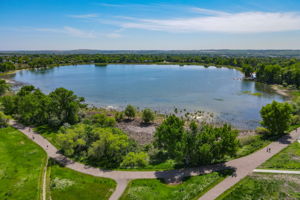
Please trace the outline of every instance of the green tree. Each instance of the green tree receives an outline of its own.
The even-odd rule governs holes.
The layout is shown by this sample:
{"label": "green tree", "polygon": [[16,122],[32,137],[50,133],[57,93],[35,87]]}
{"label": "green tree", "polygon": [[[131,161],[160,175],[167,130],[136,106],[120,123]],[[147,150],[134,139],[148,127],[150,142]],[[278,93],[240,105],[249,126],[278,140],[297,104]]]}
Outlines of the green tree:
{"label": "green tree", "polygon": [[17,111],[17,96],[11,95],[13,96],[5,96],[1,97],[1,101],[3,108],[4,113],[8,115],[11,115],[16,113]]}
{"label": "green tree", "polygon": [[253,67],[252,67],[248,64],[243,64],[242,66],[242,70],[246,77],[251,77],[251,76],[254,71]]}
{"label": "green tree", "polygon": [[171,115],[166,118],[161,125],[157,128],[154,136],[155,138],[155,143],[157,147],[167,152],[170,158],[172,158],[178,160],[182,160],[186,143],[186,133],[184,129],[184,121],[180,119],[174,115]]}
{"label": "green tree", "polygon": [[9,117],[4,114],[4,113],[0,111],[0,128],[6,127],[7,126],[9,121]]}
{"label": "green tree", "polygon": [[128,118],[135,118],[136,114],[136,108],[135,107],[131,105],[127,105],[127,107],[126,107],[124,112],[125,114]]}
{"label": "green tree", "polygon": [[1,79],[0,82],[0,95],[1,97],[4,93],[5,94],[6,91],[9,90],[10,87],[9,84],[6,83],[6,81]]}
{"label": "green tree", "polygon": [[147,153],[143,152],[136,153],[134,152],[129,152],[124,158],[121,164],[121,167],[126,168],[131,168],[144,167],[148,165],[149,161],[149,157]]}
{"label": "green tree", "polygon": [[269,130],[271,135],[277,135],[284,134],[284,133],[289,127],[291,121],[292,113],[292,107],[287,103],[281,103],[274,101],[270,104],[268,104],[261,109],[260,113],[262,118],[262,123],[261,121],[262,126],[263,126]]}
{"label": "green tree", "polygon": [[144,123],[149,123],[154,121],[155,117],[155,116],[154,112],[150,109],[146,108],[148,109],[144,109],[142,112],[142,119]]}
{"label": "green tree", "polygon": [[74,95],[73,91],[68,90],[64,88],[57,88],[57,89],[49,94],[49,96],[51,100],[51,108],[50,106],[51,117],[57,120],[58,120],[58,125],[61,125],[65,123],[73,124],[79,121],[79,111],[81,107],[83,107],[82,101],[83,103],[84,99],[75,95]]}
{"label": "green tree", "polygon": [[125,134],[115,134],[111,132],[104,132],[99,138],[99,140],[95,141],[88,150],[88,157],[95,162],[107,167],[115,167],[119,166],[122,161],[123,157],[126,153],[126,151],[129,145],[128,136]]}

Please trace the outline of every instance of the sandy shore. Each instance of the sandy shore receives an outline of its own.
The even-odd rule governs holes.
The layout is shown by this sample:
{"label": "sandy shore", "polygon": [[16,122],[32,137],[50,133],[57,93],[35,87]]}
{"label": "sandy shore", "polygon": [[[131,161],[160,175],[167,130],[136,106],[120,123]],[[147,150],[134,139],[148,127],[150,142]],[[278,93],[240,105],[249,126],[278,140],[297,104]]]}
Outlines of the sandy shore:
{"label": "sandy shore", "polygon": [[271,85],[271,88],[277,93],[283,96],[287,97],[291,97],[290,91],[287,89],[286,89],[279,85]]}

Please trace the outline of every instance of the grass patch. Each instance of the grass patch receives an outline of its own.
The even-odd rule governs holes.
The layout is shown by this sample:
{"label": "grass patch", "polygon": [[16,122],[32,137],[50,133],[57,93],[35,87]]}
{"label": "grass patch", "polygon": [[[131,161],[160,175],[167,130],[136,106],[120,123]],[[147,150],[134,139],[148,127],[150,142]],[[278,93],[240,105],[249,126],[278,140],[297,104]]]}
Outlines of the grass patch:
{"label": "grass patch", "polygon": [[248,176],[240,181],[239,183],[235,185],[216,199],[219,200],[253,200],[260,199],[271,200],[280,199],[285,200],[283,199],[295,200],[300,198],[300,176],[290,175],[268,174],[261,174],[255,173],[254,175]]}
{"label": "grass patch", "polygon": [[242,94],[244,94],[256,96],[261,96],[264,94],[257,92],[253,93],[250,91],[242,91]]}
{"label": "grass patch", "polygon": [[40,199],[41,195],[42,175],[43,171],[46,161],[46,153],[38,145],[33,142],[20,132],[11,127],[0,129],[0,199],[6,200],[10,199],[19,200],[36,200]]}
{"label": "grass patch", "polygon": [[232,171],[229,170],[221,172],[214,172],[212,173],[188,178],[178,185],[171,185],[165,184],[162,180],[156,179],[144,179],[134,180],[129,183],[126,190],[120,199],[121,200],[172,200],[191,200],[199,198],[203,194],[215,185],[224,179],[227,175],[232,173]]}
{"label": "grass patch", "polygon": [[98,199],[105,200],[109,198],[115,189],[116,185],[116,182],[110,179],[97,177],[80,173],[73,170],[55,165],[51,165],[48,170],[48,173],[50,173],[50,184],[49,188],[52,200],[64,200],[68,199],[77,200],[91,200]]}
{"label": "grass patch", "polygon": [[271,140],[269,140],[262,137],[264,136],[259,135],[255,135],[253,136],[249,136],[241,138],[239,138],[240,142],[240,146],[237,152],[236,157],[237,158],[245,156],[250,154],[266,146],[271,143]]}
{"label": "grass patch", "polygon": [[299,170],[300,168],[300,144],[299,142],[295,142],[290,145],[277,154],[272,157],[260,166],[259,168],[276,169],[288,169]]}

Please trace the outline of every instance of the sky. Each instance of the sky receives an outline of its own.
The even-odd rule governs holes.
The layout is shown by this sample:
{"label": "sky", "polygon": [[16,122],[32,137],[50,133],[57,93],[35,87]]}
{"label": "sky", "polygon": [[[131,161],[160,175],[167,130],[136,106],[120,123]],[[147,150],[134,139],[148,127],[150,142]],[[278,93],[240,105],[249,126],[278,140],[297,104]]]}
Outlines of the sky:
{"label": "sky", "polygon": [[140,0],[47,0],[0,0],[0,50],[61,50],[84,49],[113,50],[191,50],[214,49],[300,49],[300,0],[175,0],[171,1],[163,0],[158,1]]}

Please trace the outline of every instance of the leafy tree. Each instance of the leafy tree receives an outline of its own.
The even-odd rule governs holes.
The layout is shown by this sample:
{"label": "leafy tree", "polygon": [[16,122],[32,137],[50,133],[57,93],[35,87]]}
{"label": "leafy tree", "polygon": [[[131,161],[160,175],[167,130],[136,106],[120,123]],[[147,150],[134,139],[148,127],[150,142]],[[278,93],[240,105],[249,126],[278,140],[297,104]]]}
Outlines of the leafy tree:
{"label": "leafy tree", "polygon": [[2,98],[1,96],[1,101],[3,108],[4,113],[8,115],[11,115],[16,113],[17,111],[17,97],[15,96],[3,96]]}
{"label": "leafy tree", "polygon": [[60,126],[61,125],[65,123],[73,124],[79,121],[79,109],[84,105],[80,104],[85,100],[75,95],[74,95],[73,91],[68,90],[64,88],[59,88],[49,94],[49,96],[51,99],[51,104],[50,111],[53,118],[58,120]]}
{"label": "leafy tree", "polygon": [[150,109],[144,109],[142,113],[142,119],[144,123],[146,123],[153,122],[155,118],[155,116],[154,112]]}
{"label": "leafy tree", "polygon": [[183,155],[186,143],[186,133],[184,129],[184,121],[180,119],[174,115],[171,115],[166,118],[161,125],[157,128],[154,136],[155,138],[155,143],[157,147],[167,152],[170,158],[172,158],[178,160],[182,160]]}
{"label": "leafy tree", "polygon": [[0,72],[6,72],[11,70],[15,70],[16,68],[14,64],[10,62],[3,62],[5,63],[0,63]]}
{"label": "leafy tree", "polygon": [[242,69],[242,70],[246,77],[251,77],[252,73],[254,72],[254,68],[252,67],[248,64],[243,64]]}
{"label": "leafy tree", "polygon": [[6,127],[8,124],[9,119],[8,116],[7,116],[2,112],[0,112],[0,128]]}
{"label": "leafy tree", "polygon": [[6,91],[10,88],[9,84],[6,83],[6,81],[1,79],[0,82],[0,95],[1,97],[4,93],[5,94]]}
{"label": "leafy tree", "polygon": [[124,112],[125,114],[128,118],[135,118],[136,114],[136,108],[135,107],[131,105],[127,105],[127,107],[126,107]]}
{"label": "leafy tree", "polygon": [[291,106],[287,103],[281,103],[274,101],[270,104],[268,104],[261,109],[260,113],[263,120],[262,120],[261,124],[269,130],[271,135],[279,135],[284,133],[289,127],[291,120],[292,114],[291,116],[292,110]]}
{"label": "leafy tree", "polygon": [[99,138],[97,141],[93,142],[91,146],[88,150],[88,156],[94,161],[108,167],[114,167],[119,166],[122,161],[123,157],[126,153],[126,149],[127,149],[129,145],[128,136],[125,134],[114,134],[111,132],[104,132]]}
{"label": "leafy tree", "polygon": [[129,152],[124,158],[120,166],[124,168],[131,168],[144,167],[148,165],[149,161],[149,157],[147,153],[143,152],[136,153],[134,152]]}

